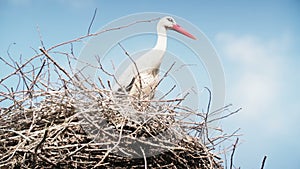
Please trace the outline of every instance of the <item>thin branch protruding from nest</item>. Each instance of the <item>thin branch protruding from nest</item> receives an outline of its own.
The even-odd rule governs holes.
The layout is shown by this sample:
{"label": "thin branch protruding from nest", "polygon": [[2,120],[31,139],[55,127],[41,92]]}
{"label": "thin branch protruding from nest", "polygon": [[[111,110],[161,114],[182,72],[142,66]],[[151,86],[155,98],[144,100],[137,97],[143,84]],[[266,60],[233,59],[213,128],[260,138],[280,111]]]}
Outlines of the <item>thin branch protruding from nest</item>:
{"label": "thin branch protruding from nest", "polygon": [[87,35],[91,34],[90,33],[90,30],[91,28],[97,13],[97,8],[95,8],[93,16],[88,28]]}
{"label": "thin branch protruding from nest", "polygon": [[267,157],[268,156],[264,156],[261,167],[261,169],[264,169],[265,164]]}
{"label": "thin branch protruding from nest", "polygon": [[72,80],[72,78],[67,71],[58,64],[48,53],[45,49],[41,48],[40,49],[40,50],[53,64],[58,68],[71,80]]}
{"label": "thin branch protruding from nest", "polygon": [[233,167],[233,160],[235,151],[239,140],[239,138],[237,138],[233,146],[233,148],[230,160],[230,169],[234,168]]}

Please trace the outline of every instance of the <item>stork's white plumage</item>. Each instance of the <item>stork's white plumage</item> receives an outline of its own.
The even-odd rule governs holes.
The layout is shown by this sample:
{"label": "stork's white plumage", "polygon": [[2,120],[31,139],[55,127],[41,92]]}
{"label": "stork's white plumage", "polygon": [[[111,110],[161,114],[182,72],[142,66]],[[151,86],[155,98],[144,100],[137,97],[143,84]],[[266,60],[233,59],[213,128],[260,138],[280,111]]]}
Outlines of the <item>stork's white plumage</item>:
{"label": "stork's white plumage", "polygon": [[139,98],[149,98],[149,99],[153,98],[155,90],[159,81],[158,75],[160,66],[166,50],[167,44],[167,30],[174,30],[190,38],[195,40],[196,38],[191,34],[186,31],[176,23],[174,19],[170,16],[166,16],[159,20],[157,24],[157,41],[155,47],[151,50],[141,56],[136,60],[128,67],[126,69],[117,80],[119,80],[114,88],[120,91],[125,91],[134,96],[139,96]]}

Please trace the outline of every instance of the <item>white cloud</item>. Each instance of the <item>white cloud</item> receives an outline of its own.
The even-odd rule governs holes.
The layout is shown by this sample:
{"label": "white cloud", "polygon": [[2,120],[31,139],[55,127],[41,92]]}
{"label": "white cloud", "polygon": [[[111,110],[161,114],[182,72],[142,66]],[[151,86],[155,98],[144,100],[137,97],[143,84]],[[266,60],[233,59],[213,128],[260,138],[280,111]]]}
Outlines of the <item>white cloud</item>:
{"label": "white cloud", "polygon": [[[260,39],[254,36],[243,36],[239,37],[231,34],[226,34],[222,33],[217,35],[217,42],[221,50],[220,52],[222,57],[225,57],[226,62],[225,67],[225,71],[227,78],[227,83],[229,91],[227,92],[228,98],[236,104],[240,104],[244,108],[243,117],[248,118],[257,119],[268,116],[275,104],[280,102],[281,88],[283,78],[282,73],[284,68],[282,52],[285,49],[282,47],[287,46],[288,41],[286,37],[279,40],[270,40],[268,41]],[[231,72],[226,71],[228,67]]]}
{"label": "white cloud", "polygon": [[[227,128],[242,128],[241,133],[244,135],[240,138],[245,141],[238,149],[240,151],[236,161],[239,161],[238,165],[243,167],[244,161],[249,160],[249,156],[253,157],[248,162],[252,164],[259,163],[261,159],[264,155],[268,155],[269,164],[276,165],[276,161],[282,160],[281,154],[289,153],[296,157],[299,157],[299,146],[295,146],[300,135],[297,127],[299,117],[298,104],[296,103],[298,87],[297,83],[300,83],[295,78],[298,72],[294,72],[297,59],[295,59],[289,50],[292,45],[291,41],[293,37],[288,34],[284,34],[273,39],[269,39],[253,36],[240,36],[222,33],[217,35],[216,40],[216,46],[224,64],[225,75],[227,82],[227,101],[243,108],[242,112],[223,122]],[[287,158],[282,166],[286,165],[294,161]],[[290,146],[294,149],[280,148]]]}

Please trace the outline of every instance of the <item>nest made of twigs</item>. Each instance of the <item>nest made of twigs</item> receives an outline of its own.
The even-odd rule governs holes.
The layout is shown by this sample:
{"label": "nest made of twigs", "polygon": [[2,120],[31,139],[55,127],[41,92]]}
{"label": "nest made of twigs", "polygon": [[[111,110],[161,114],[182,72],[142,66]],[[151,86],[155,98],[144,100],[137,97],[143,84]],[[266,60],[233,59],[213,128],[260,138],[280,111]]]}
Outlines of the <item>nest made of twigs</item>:
{"label": "nest made of twigs", "polygon": [[[183,124],[175,118],[176,113],[183,113],[170,103],[149,103],[147,109],[142,112],[135,109],[134,103],[132,99],[112,95],[113,92],[101,90],[95,91],[87,91],[81,92],[69,90],[61,92],[44,92],[43,96],[45,99],[29,107],[17,106],[1,111],[0,150],[0,166],[14,168],[18,167],[27,168],[34,168],[38,167],[47,168],[59,167],[66,168],[91,168],[95,167],[104,168],[140,168],[146,165],[150,168],[221,168],[220,159],[211,153],[206,146],[202,144],[200,139],[188,135],[183,128]],[[37,92],[37,96],[32,92],[32,98],[40,96],[41,92]],[[126,104],[124,100],[131,103]],[[98,92],[102,92],[101,97]]]}

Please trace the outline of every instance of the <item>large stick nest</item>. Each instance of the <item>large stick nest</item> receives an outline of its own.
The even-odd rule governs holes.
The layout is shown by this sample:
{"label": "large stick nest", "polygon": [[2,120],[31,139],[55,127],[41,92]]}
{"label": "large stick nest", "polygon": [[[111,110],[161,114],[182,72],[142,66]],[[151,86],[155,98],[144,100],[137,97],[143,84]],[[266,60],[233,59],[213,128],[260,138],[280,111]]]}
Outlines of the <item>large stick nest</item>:
{"label": "large stick nest", "polygon": [[[12,73],[1,79],[0,85],[8,91],[0,93],[1,112],[0,117],[0,168],[200,168],[204,169],[223,168],[222,159],[213,153],[214,146],[228,137],[220,136],[213,138],[208,137],[208,112],[197,112],[181,105],[183,99],[165,100],[143,100],[130,96],[125,93],[118,93],[82,79],[76,74],[69,73],[62,67],[47,53],[56,47],[47,50],[41,49],[41,53],[31,58],[22,64],[9,64],[5,59],[0,59],[15,70]],[[10,79],[17,79],[18,83],[14,87],[4,83]],[[71,55],[66,54],[67,59],[72,59]],[[213,113],[221,113],[225,108]],[[191,117],[197,121],[192,121],[187,117]],[[65,44],[77,41],[73,40]]]}
{"label": "large stick nest", "polygon": [[[104,168],[139,168],[144,167],[145,162],[149,168],[222,168],[219,161],[198,138],[189,136],[182,128],[186,128],[182,122],[175,120],[174,115],[177,111],[169,105],[158,105],[151,108],[153,113],[147,112],[147,110],[140,112],[134,109],[130,112],[122,112],[120,106],[107,98],[99,97],[93,101],[89,100],[82,101],[74,99],[73,91],[67,90],[67,92],[46,92],[42,93],[45,99],[38,104],[28,108],[22,106],[3,111],[1,117],[0,144],[1,166],[32,168],[40,167],[47,168],[59,167],[90,168],[98,166]],[[96,92],[89,92],[84,95],[93,96],[99,94]],[[135,114],[135,119],[121,113],[127,113],[134,116]],[[155,110],[158,106],[160,110]],[[31,94],[36,97],[35,93]]]}

